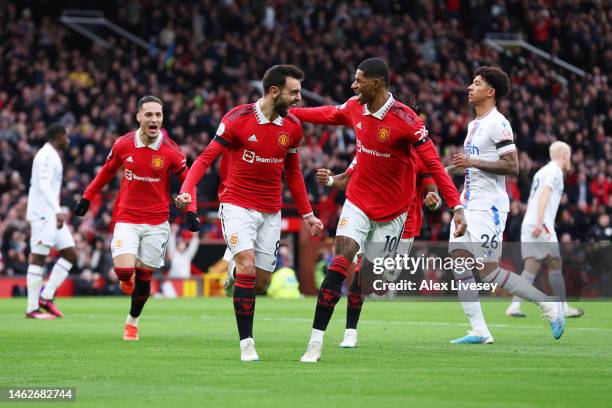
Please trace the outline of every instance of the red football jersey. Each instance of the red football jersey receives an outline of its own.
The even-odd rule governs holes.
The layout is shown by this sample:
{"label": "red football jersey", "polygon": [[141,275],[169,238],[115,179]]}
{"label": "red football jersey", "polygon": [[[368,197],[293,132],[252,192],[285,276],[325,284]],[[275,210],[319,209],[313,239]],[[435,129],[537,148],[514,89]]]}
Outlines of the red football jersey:
{"label": "red football jersey", "polygon": [[426,185],[432,184],[436,184],[427,169],[417,155],[414,155],[415,162],[416,182],[416,194],[413,202],[409,209],[404,228],[402,239],[407,239],[419,236],[422,222],[422,210],[424,195],[424,189]]}
{"label": "red football jersey", "polygon": [[[433,179],[420,159],[418,155],[412,155],[414,162],[413,164],[416,177],[416,193],[413,201],[409,206],[407,210],[407,217],[404,226],[404,228],[401,239],[406,239],[419,236],[422,220],[422,212],[423,198],[425,185],[435,184]],[[346,172],[352,176],[357,165],[357,158],[354,158]],[[405,179],[408,183],[412,182],[411,178]]]}
{"label": "red football jersey", "polygon": [[379,111],[372,113],[354,97],[338,107],[328,106],[312,108],[295,108],[290,111],[303,121],[321,124],[349,126],[354,129],[356,136],[358,165],[347,189],[347,198],[361,209],[370,219],[381,222],[392,220],[404,212],[412,204],[415,194],[415,174],[410,165],[411,145],[430,171],[449,207],[453,207],[460,204],[459,193],[444,168],[432,143],[427,136],[427,131],[421,119],[407,106],[397,101],[389,94],[389,98]]}
{"label": "red football jersey", "polygon": [[224,116],[213,140],[206,149],[195,161],[180,191],[187,191],[197,184],[208,168],[219,155],[223,154],[220,175],[219,202],[230,203],[242,207],[268,213],[277,213],[282,208],[282,175],[284,170],[288,186],[295,201],[299,214],[304,215],[313,212],[307,198],[305,185],[299,165],[298,147],[302,138],[302,129],[300,121],[294,116],[278,117],[272,122],[266,119],[256,102],[235,107]]}
{"label": "red football jersey", "polygon": [[[124,170],[116,205],[113,211],[113,218],[115,222],[158,225],[168,220],[170,199],[169,189],[170,175],[175,174],[182,182],[187,174],[186,158],[176,143],[169,138],[165,131],[160,133],[156,141],[148,146],[144,145],[139,137],[139,131],[132,131],[118,138],[115,143],[102,169],[84,192],[83,197],[90,200],[111,180],[119,168],[123,166]],[[196,205],[194,200],[186,211],[196,212]]]}

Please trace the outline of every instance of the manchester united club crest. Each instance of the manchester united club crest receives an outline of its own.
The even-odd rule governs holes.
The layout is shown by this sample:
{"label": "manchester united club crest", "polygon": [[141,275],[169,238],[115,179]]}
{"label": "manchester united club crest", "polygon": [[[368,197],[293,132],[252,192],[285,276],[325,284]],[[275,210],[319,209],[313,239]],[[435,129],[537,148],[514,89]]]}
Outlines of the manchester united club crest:
{"label": "manchester united club crest", "polygon": [[158,170],[163,168],[164,162],[164,157],[158,156],[153,156],[152,159],[152,166],[153,168]]}
{"label": "manchester united club crest", "polygon": [[278,137],[278,142],[281,147],[287,147],[289,144],[289,134],[284,132],[279,132]]}
{"label": "manchester united club crest", "polygon": [[379,141],[384,142],[388,141],[390,137],[390,128],[385,126],[379,126],[378,129],[377,137]]}
{"label": "manchester united club crest", "polygon": [[348,217],[342,217],[339,222],[338,227],[338,228],[342,228],[346,226],[348,223]]}
{"label": "manchester united club crest", "polygon": [[230,246],[235,247],[238,243],[238,238],[237,234],[232,234],[229,238],[229,242]]}

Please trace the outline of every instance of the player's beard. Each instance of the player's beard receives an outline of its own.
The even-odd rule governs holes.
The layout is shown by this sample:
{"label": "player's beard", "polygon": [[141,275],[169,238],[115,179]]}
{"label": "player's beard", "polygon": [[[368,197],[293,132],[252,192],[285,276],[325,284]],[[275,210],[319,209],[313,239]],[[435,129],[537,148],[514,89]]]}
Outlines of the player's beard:
{"label": "player's beard", "polygon": [[288,113],[289,105],[284,102],[283,101],[280,97],[280,94],[274,101],[274,109],[277,114],[282,117],[286,117]]}

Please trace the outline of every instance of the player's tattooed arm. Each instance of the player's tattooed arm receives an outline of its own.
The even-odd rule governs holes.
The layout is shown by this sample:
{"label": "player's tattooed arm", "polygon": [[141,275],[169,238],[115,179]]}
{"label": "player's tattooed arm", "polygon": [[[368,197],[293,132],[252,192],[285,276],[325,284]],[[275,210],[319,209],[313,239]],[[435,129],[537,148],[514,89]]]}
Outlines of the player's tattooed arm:
{"label": "player's tattooed arm", "polygon": [[472,158],[462,153],[453,155],[453,165],[463,169],[472,167],[490,173],[498,175],[509,175],[514,176],[519,174],[519,166],[518,155],[516,150],[503,155],[497,161],[490,161]]}
{"label": "player's tattooed arm", "polygon": [[463,168],[459,167],[455,165],[449,165],[451,166],[447,166],[445,169],[447,172],[451,177],[458,176],[463,174]]}

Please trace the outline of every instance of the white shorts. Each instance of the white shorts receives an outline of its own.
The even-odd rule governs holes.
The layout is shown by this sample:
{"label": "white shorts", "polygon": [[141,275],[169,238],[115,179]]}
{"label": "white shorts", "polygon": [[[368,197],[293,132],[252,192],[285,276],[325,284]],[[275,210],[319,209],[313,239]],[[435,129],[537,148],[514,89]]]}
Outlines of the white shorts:
{"label": "white shorts", "polygon": [[391,221],[381,222],[370,220],[364,212],[348,200],[346,200],[342,210],[336,232],[336,236],[343,236],[348,237],[356,241],[359,246],[359,253],[363,253],[368,260],[372,261],[377,257],[385,257],[394,256],[398,249],[407,213],[403,213]]}
{"label": "white shorts", "polygon": [[247,250],[255,250],[255,267],[271,272],[275,269],[280,242],[281,226],[281,213],[266,213],[251,209],[248,209],[227,203],[221,203],[219,209],[219,218],[221,219],[224,238],[232,258],[238,253]]}
{"label": "white shorts", "polygon": [[547,257],[560,258],[560,254],[557,235],[554,230],[543,231],[538,238],[532,236],[532,231],[536,227],[532,225],[522,224],[521,229],[521,246],[522,258],[524,259],[532,257],[537,260],[542,260]]}
{"label": "white shorts", "polygon": [[34,254],[47,256],[50,252],[51,247],[55,247],[59,251],[75,246],[74,240],[65,222],[61,229],[57,229],[56,218],[51,219],[43,219],[34,221],[30,221],[31,236],[30,241],[31,252]]}
{"label": "white shorts", "polygon": [[[414,237],[410,238],[402,238],[397,249],[397,254],[402,256],[405,255],[410,255],[411,249],[414,242]],[[402,269],[398,268],[393,270],[385,270],[384,277],[387,282],[395,282],[400,276],[402,272]]]}
{"label": "white shorts", "polygon": [[462,237],[454,238],[455,226],[451,221],[449,245],[449,252],[459,249],[465,250],[471,253],[474,258],[479,258],[486,262],[494,262],[499,261],[502,253],[502,248],[503,234],[505,227],[507,216],[507,212],[500,212],[493,208],[489,210],[464,210],[467,226],[467,231]]}
{"label": "white shorts", "polygon": [[120,223],[116,223],[111,246],[111,252],[113,258],[123,254],[134,254],[144,264],[150,267],[156,268],[164,265],[164,259],[170,232],[170,227],[167,221],[159,225]]}

